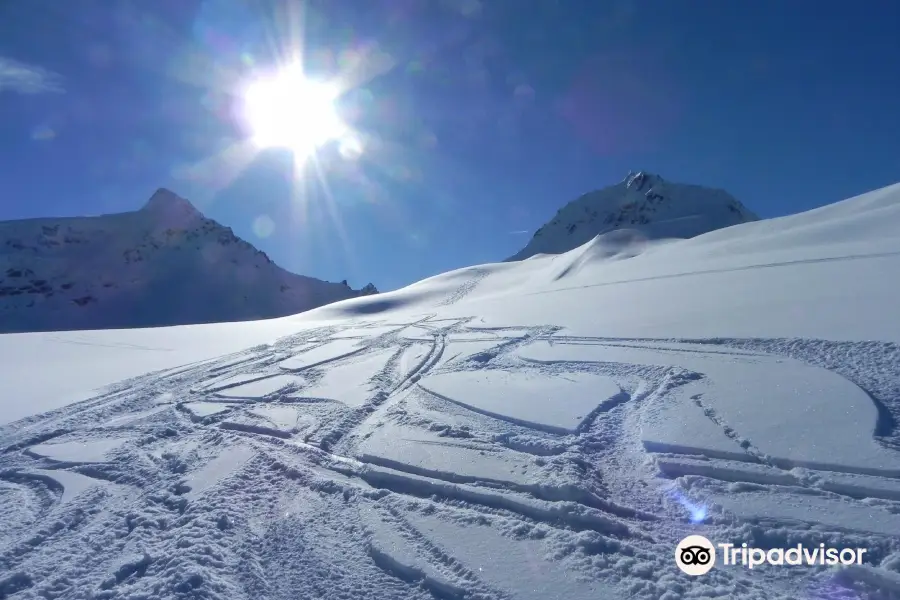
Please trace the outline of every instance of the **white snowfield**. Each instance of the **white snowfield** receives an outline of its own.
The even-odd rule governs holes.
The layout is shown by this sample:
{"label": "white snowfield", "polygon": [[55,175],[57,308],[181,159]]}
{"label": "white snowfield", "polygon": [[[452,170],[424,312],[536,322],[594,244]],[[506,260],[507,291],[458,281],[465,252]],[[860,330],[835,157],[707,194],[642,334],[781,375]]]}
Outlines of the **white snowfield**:
{"label": "white snowfield", "polygon": [[[900,597],[900,189],[897,185],[804,214],[738,225],[687,240],[662,242],[610,254],[628,235],[602,236],[564,254],[457,270],[392,293],[348,300],[293,317],[259,322],[136,330],[0,335],[0,598],[208,598],[212,599],[395,598],[573,600],[639,598],[870,599]],[[744,568],[719,565],[698,578],[681,573],[674,561],[675,544],[690,533],[738,546],[866,548],[863,565]]]}

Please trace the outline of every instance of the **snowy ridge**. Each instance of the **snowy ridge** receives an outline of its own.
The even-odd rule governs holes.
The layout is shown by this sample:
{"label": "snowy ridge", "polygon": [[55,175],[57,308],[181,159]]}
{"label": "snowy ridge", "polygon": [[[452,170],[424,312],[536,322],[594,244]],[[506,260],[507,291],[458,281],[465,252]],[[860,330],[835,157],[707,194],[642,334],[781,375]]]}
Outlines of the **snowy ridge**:
{"label": "snowy ridge", "polygon": [[[284,319],[155,329],[0,336],[0,376],[8,399],[0,415],[0,594],[13,599],[38,597],[273,599],[306,597],[521,600],[620,598],[624,599],[887,600],[900,596],[900,324],[896,316],[900,245],[900,185],[801,215],[739,225],[627,256],[610,256],[597,240],[559,255],[459,269],[394,292],[339,302]],[[738,546],[866,548],[863,565],[745,568],[721,565],[696,578],[680,572],[673,559],[677,542],[691,533]],[[78,398],[60,394],[59,380],[68,380],[67,394],[103,386]]]}
{"label": "snowy ridge", "polygon": [[656,175],[644,172],[632,172],[619,184],[585,194],[561,208],[553,219],[541,227],[523,249],[507,260],[523,260],[539,254],[559,254],[576,248],[596,237],[624,229],[627,234],[606,240],[606,245],[621,244],[624,252],[643,241],[672,238],[691,238],[707,232],[759,219],[725,191],[694,185],[671,183]]}
{"label": "snowy ridge", "polygon": [[256,319],[282,316],[307,310],[327,303],[378,292],[371,284],[356,292],[344,282],[337,284],[293,274],[278,267],[265,255],[221,225],[203,216],[190,202],[165,189],[159,189],[139,211],[97,217],[44,219],[0,222],[0,328],[1,332],[138,327]]}

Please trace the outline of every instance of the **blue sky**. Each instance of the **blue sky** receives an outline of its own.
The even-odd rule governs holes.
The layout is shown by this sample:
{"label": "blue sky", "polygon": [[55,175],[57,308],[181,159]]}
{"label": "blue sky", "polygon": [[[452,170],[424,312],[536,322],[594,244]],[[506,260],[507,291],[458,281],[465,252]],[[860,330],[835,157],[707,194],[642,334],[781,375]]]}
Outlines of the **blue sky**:
{"label": "blue sky", "polygon": [[[764,218],[797,212],[900,181],[900,38],[896,34],[900,4],[889,0],[871,0],[860,5],[820,0],[697,1],[499,0],[321,0],[302,5],[279,0],[32,0],[0,3],[0,219],[96,214],[137,209],[157,187],[168,186],[292,271],[358,286],[372,280],[380,289],[392,289],[452,268],[502,259],[520,249],[557,208],[584,192],[620,181],[630,169],[650,170],[668,179],[725,188]],[[365,140],[363,155],[349,160],[328,146],[298,173],[290,156],[276,149],[248,156],[236,98],[243,83],[302,44],[308,73],[356,83],[340,102],[343,117]]]}

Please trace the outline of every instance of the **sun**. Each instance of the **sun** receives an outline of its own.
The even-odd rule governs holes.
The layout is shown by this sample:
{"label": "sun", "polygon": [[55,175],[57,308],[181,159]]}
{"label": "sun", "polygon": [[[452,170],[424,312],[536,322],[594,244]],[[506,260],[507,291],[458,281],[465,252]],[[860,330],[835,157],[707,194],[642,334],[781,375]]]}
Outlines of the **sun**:
{"label": "sun", "polygon": [[245,88],[243,96],[244,115],[251,130],[252,140],[258,147],[265,148],[276,147],[289,149],[297,156],[303,157],[311,154],[331,140],[340,138],[346,134],[348,129],[337,113],[335,104],[338,94],[334,87],[308,79],[300,67],[292,66],[281,69],[271,76],[254,81]]}

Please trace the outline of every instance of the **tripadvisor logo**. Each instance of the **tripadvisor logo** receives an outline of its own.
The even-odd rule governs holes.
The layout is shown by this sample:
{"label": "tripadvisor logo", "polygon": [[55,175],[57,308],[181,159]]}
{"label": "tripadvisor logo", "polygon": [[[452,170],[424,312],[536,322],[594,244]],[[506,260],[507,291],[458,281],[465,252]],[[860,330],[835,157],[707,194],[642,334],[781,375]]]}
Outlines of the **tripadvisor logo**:
{"label": "tripadvisor logo", "polygon": [[698,535],[690,535],[680,541],[675,550],[675,557],[676,563],[680,570],[689,575],[696,576],[705,574],[715,565],[716,559],[715,547],[706,537]]}
{"label": "tripadvisor logo", "polygon": [[739,565],[749,569],[766,564],[775,566],[818,565],[843,565],[862,564],[863,555],[868,551],[863,548],[839,548],[827,547],[823,544],[807,548],[801,544],[788,548],[772,548],[767,550],[751,547],[744,543],[739,546],[726,543],[714,544],[704,536],[691,535],[680,541],[675,550],[675,561],[680,570],[691,576],[703,575],[715,566],[718,548],[724,566]]}

